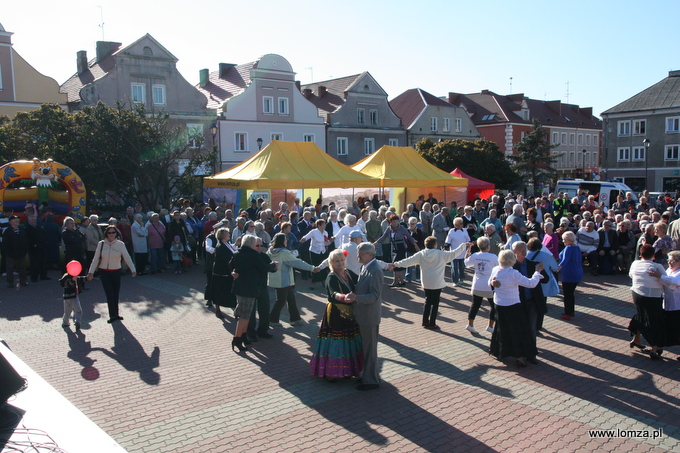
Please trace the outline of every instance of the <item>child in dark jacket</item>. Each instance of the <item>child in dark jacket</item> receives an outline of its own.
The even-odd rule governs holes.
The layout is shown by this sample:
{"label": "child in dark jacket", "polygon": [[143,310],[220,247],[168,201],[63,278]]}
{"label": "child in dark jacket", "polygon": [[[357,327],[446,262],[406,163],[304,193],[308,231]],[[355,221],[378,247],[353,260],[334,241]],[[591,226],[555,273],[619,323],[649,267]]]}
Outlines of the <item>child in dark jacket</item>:
{"label": "child in dark jacket", "polygon": [[74,318],[76,331],[80,331],[81,325],[82,310],[79,298],[79,294],[83,289],[83,284],[84,276],[72,276],[66,273],[59,280],[60,285],[64,288],[63,293],[64,312],[62,324],[62,327],[69,327],[69,321],[72,311],[74,314]]}

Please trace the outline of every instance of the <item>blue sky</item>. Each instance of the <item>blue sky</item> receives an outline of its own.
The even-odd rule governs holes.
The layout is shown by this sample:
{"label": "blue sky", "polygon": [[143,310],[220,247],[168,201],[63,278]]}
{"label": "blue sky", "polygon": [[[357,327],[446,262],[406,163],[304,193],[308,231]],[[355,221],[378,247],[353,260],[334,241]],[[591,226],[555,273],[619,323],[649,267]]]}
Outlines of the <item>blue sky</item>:
{"label": "blue sky", "polygon": [[75,72],[77,50],[88,50],[88,58],[94,56],[95,42],[102,39],[101,15],[103,11],[104,39],[129,44],[148,32],[179,59],[178,68],[190,83],[197,84],[199,68],[215,70],[220,62],[243,64],[267,53],[277,53],[289,60],[302,84],[369,71],[392,99],[407,89],[418,87],[440,97],[451,91],[469,93],[487,89],[503,94],[522,92],[535,99],[560,100],[593,108],[596,115],[666,77],[669,70],[680,69],[680,0],[657,0],[649,2],[601,0],[560,2],[546,1],[439,1],[365,0],[325,1],[297,0],[219,1],[41,0],[29,1],[2,1],[0,23],[13,34],[14,49],[38,70],[62,83]]}

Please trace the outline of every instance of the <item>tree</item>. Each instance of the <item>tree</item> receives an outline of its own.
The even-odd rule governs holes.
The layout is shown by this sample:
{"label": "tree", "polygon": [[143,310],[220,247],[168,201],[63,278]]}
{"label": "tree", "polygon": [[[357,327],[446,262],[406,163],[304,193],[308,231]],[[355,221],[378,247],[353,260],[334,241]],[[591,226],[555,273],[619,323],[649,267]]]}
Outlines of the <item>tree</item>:
{"label": "tree", "polygon": [[481,140],[470,141],[461,139],[457,139],[434,143],[429,138],[425,139],[416,144],[417,151],[429,162],[448,173],[458,168],[469,175],[495,184],[498,188],[509,189],[514,189],[518,186],[520,179],[519,175],[511,169],[510,164],[499,150],[497,144],[491,141]]}
{"label": "tree", "polygon": [[559,156],[551,156],[551,150],[559,145],[551,144],[547,141],[548,131],[544,128],[538,120],[534,118],[531,132],[524,137],[522,141],[513,147],[518,154],[508,157],[515,162],[512,168],[523,176],[525,182],[531,182],[535,194],[539,193],[539,187],[540,183],[552,180],[554,176],[554,169],[549,165],[557,160]]}
{"label": "tree", "polygon": [[[43,159],[52,158],[72,168],[83,179],[92,199],[104,200],[105,195],[113,195],[121,200],[139,200],[148,206],[153,206],[157,203],[168,205],[171,197],[193,193],[200,188],[200,177],[195,176],[195,170],[204,167],[211,169],[216,156],[215,149],[206,150],[202,148],[203,137],[199,134],[189,138],[183,126],[172,127],[167,112],[147,112],[143,105],[134,105],[129,108],[120,103],[114,108],[99,103],[71,115],[56,105],[44,105],[36,111],[17,114],[14,119],[0,119],[0,156],[7,160],[39,158]],[[185,171],[179,174],[180,162]]]}

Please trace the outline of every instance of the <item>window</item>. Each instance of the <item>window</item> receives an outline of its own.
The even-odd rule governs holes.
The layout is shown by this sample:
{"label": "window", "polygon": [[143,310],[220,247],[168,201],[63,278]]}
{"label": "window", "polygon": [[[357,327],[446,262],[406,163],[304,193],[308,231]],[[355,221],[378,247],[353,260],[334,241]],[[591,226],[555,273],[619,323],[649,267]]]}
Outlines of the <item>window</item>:
{"label": "window", "polygon": [[431,117],[431,130],[432,132],[436,132],[438,129],[438,118],[436,117]]}
{"label": "window", "polygon": [[357,110],[357,124],[361,125],[365,124],[365,110],[366,109],[360,108],[358,109]]}
{"label": "window", "polygon": [[597,152],[593,152],[592,155],[593,166],[599,166],[598,155],[598,153]]}
{"label": "window", "polygon": [[569,155],[569,163],[572,165],[574,165],[575,161],[575,152],[570,152]]}
{"label": "window", "polygon": [[494,119],[495,115],[496,114],[487,114],[489,115],[485,115],[482,117],[482,121],[490,120]]}
{"label": "window", "polygon": [[563,133],[561,134],[562,138],[561,144],[567,144],[567,134],[565,133]]}
{"label": "window", "polygon": [[289,107],[288,98],[287,98],[282,97],[278,98],[278,113],[281,115],[288,115],[289,113]]}
{"label": "window", "polygon": [[389,139],[388,144],[388,146],[399,146],[399,140],[397,139]]}
{"label": "window", "polygon": [[365,138],[364,141],[364,155],[368,155],[372,154],[375,150],[375,146],[374,139],[372,138]]}
{"label": "window", "polygon": [[145,84],[134,83],[131,85],[132,97],[132,102],[137,103],[144,103],[145,101]]}
{"label": "window", "polygon": [[314,142],[315,140],[315,135],[313,134],[304,134],[303,137],[303,141],[306,142]]}
{"label": "window", "polygon": [[578,134],[578,146],[582,146],[583,144],[583,134]]}
{"label": "window", "polygon": [[618,159],[616,160],[621,161],[629,161],[630,159],[630,148],[628,147],[621,147],[617,149]]}
{"label": "window", "polygon": [[630,121],[619,121],[618,124],[618,136],[626,136],[630,135]]}
{"label": "window", "polygon": [[574,145],[575,141],[575,134],[573,133],[571,133],[569,137],[569,144]]}
{"label": "window", "polygon": [[274,98],[271,96],[263,96],[263,113],[266,114],[273,114],[274,112]]}
{"label": "window", "polygon": [[347,155],[348,153],[348,138],[344,137],[338,137],[337,140],[337,155]]}
{"label": "window", "polygon": [[646,120],[633,120],[633,135],[645,135],[646,131]]}
{"label": "window", "polygon": [[166,101],[166,89],[165,85],[152,85],[152,93],[153,101],[154,105],[165,105]]}
{"label": "window", "polygon": [[450,118],[443,118],[443,124],[442,131],[445,132],[449,132],[451,131],[451,127]]}
{"label": "window", "polygon": [[456,132],[462,132],[462,119],[458,118],[456,118]]}
{"label": "window", "polygon": [[203,126],[200,124],[187,124],[187,142],[190,148],[199,148],[203,141]]}
{"label": "window", "polygon": [[598,139],[599,135],[598,134],[594,134],[596,135],[593,135],[593,146],[598,146]]}
{"label": "window", "polygon": [[679,153],[680,145],[666,145],[665,148],[665,160],[678,160],[679,158]]}
{"label": "window", "polygon": [[370,124],[373,125],[377,125],[378,123],[378,111],[376,110],[370,110],[369,112],[369,116]]}
{"label": "window", "polygon": [[279,141],[283,140],[283,134],[281,133],[272,133],[271,136],[271,140],[279,140]]}
{"label": "window", "polygon": [[633,147],[632,150],[632,161],[644,161],[645,159],[645,149],[644,145],[639,147]]}
{"label": "window", "polygon": [[666,118],[666,133],[680,132],[680,117],[670,117]]}
{"label": "window", "polygon": [[235,133],[235,151],[238,152],[247,152],[248,150],[248,146],[247,133]]}
{"label": "window", "polygon": [[586,134],[585,139],[586,137],[586,146],[590,146],[591,144],[591,136],[590,134]]}
{"label": "window", "polygon": [[552,144],[557,144],[559,141],[559,133],[555,132],[553,132],[552,137]]}

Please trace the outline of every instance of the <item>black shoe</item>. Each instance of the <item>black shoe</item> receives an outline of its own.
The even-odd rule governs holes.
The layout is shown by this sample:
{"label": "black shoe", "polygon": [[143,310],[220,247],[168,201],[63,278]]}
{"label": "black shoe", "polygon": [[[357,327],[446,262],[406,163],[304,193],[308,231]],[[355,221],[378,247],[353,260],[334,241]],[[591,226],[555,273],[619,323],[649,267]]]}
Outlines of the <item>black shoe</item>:
{"label": "black shoe", "polygon": [[258,337],[268,339],[273,338],[274,335],[267,332],[262,332],[264,333],[258,333],[257,335]]}
{"label": "black shoe", "polygon": [[121,321],[125,319],[121,316],[116,316],[118,317],[110,318],[110,319],[106,321],[110,324],[116,321]]}
{"label": "black shoe", "polygon": [[377,389],[381,386],[378,384],[360,384],[358,385],[357,385],[356,389],[360,391],[365,391]]}
{"label": "black shoe", "polygon": [[539,362],[535,359],[537,358],[526,358],[527,362],[532,363],[530,364],[537,365]]}
{"label": "black shoe", "polygon": [[243,352],[247,350],[246,346],[244,346],[242,337],[234,337],[231,344],[233,352],[237,347],[239,351],[239,352]]}

